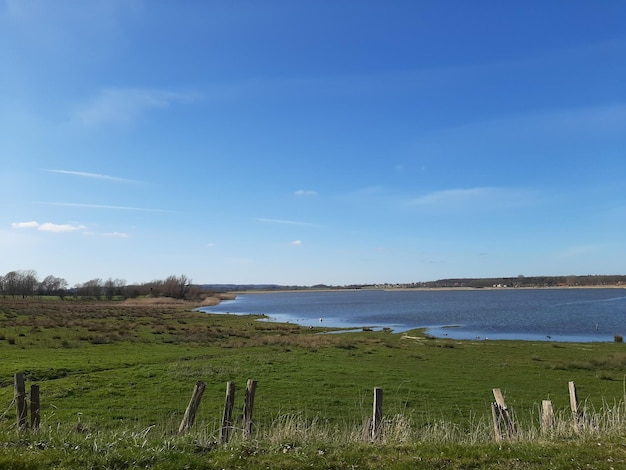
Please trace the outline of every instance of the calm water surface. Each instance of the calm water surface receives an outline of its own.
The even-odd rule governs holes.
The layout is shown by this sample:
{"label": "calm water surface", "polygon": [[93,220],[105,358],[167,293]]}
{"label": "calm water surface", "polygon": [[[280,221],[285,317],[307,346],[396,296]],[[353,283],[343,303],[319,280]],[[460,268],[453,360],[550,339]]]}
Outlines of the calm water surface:
{"label": "calm water surface", "polygon": [[626,335],[626,288],[593,289],[537,289],[394,291],[373,290],[247,294],[238,295],[235,300],[223,302],[219,305],[200,309],[208,312],[242,314],[265,314],[271,321],[290,322],[306,326],[324,326],[346,328],[391,328],[397,332],[418,328],[427,328],[430,335],[458,339],[512,339],[590,342],[614,340],[614,335]]}

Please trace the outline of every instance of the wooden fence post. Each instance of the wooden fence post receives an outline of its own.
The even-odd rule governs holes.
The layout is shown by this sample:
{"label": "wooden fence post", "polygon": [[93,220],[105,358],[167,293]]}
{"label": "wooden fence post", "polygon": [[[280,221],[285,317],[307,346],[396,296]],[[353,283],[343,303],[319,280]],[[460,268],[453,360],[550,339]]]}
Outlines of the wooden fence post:
{"label": "wooden fence post", "polygon": [[14,375],[14,394],[17,411],[17,425],[19,430],[27,429],[27,405],[25,384],[24,377],[24,373],[19,372]]}
{"label": "wooden fence post", "polygon": [[39,385],[35,384],[32,384],[30,389],[31,409],[31,431],[37,431],[40,426],[40,394]]}
{"label": "wooden fence post", "polygon": [[234,405],[235,393],[235,383],[231,381],[227,382],[226,397],[221,430],[221,443],[228,443],[230,429],[232,426],[232,413]]}
{"label": "wooden fence post", "polygon": [[185,411],[184,416],[179,427],[178,433],[182,434],[188,431],[193,425],[195,420],[196,414],[200,404],[206,385],[203,381],[198,381],[195,385],[190,401]]}
{"label": "wooden fence post", "polygon": [[377,386],[374,390],[373,415],[371,425],[371,430],[370,437],[373,442],[381,438],[382,431],[383,403],[383,389]]}
{"label": "wooden fence post", "polygon": [[253,424],[252,419],[253,410],[255,394],[257,384],[257,380],[248,379],[245,394],[243,414],[243,438],[247,440],[252,437]]}
{"label": "wooden fence post", "polygon": [[503,438],[503,434],[501,426],[501,422],[499,409],[497,403],[493,402],[491,404],[492,416],[494,428],[494,434],[496,442],[501,442]]}
{"label": "wooden fence post", "polygon": [[568,384],[570,403],[570,405],[574,422],[574,428],[576,432],[579,432],[584,422],[584,418],[583,413],[579,410],[579,406],[577,392],[575,383],[571,380]]}
{"label": "wooden fence post", "polygon": [[504,423],[506,430],[506,435],[508,439],[512,439],[516,437],[516,433],[515,426],[511,417],[509,411],[502,394],[500,388],[493,388],[493,394],[496,402],[492,404],[492,415],[494,422],[494,430],[496,434],[496,440],[500,442],[503,438],[503,431],[501,423]]}
{"label": "wooden fence post", "polygon": [[555,424],[555,420],[552,403],[550,400],[542,400],[542,433],[548,433],[552,431]]}

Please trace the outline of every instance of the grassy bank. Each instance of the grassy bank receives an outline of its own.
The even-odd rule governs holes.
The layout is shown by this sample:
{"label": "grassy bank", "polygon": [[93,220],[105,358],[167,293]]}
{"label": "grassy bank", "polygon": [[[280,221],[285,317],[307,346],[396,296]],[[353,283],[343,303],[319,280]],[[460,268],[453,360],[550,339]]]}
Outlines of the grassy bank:
{"label": "grassy bank", "polygon": [[[626,368],[626,345],[614,343],[566,343],[490,341],[457,341],[428,338],[419,331],[396,334],[375,331],[329,334],[323,329],[255,321],[257,317],[202,314],[186,303],[100,302],[0,299],[0,420],[0,466],[7,468],[119,468],[151,466],[165,468],[273,468],[329,467],[388,468],[544,468],[547,461],[554,468],[585,468],[585,461],[593,468],[618,468],[626,462],[625,446],[624,376]],[[246,379],[258,379],[255,407],[255,433],[252,441],[244,442],[237,431],[227,446],[217,444],[226,382],[234,381],[237,387],[236,410],[241,410]],[[41,387],[42,427],[38,433],[17,433],[13,394],[13,374],[24,371],[28,384],[37,383]],[[490,405],[494,386],[502,390],[518,424],[521,436],[516,443],[494,444]],[[363,422],[371,413],[373,387],[383,387],[386,433],[381,443],[373,444],[363,441]],[[183,437],[175,434],[197,380],[208,384],[193,430]],[[579,397],[593,423],[578,436],[571,425],[567,384],[571,379],[577,383]],[[540,407],[542,399],[551,399],[557,414],[557,428],[552,435],[540,434]]]}

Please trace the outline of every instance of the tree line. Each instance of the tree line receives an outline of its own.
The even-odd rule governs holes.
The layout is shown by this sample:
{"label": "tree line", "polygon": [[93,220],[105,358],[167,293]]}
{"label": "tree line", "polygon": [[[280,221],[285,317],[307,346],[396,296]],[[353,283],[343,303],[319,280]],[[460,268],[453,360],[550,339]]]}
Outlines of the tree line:
{"label": "tree line", "polygon": [[69,296],[100,300],[104,299],[109,300],[118,299],[135,298],[143,296],[160,297],[170,297],[176,299],[185,299],[196,300],[202,298],[207,293],[199,286],[194,286],[190,278],[184,275],[171,275],[163,280],[154,280],[146,283],[129,285],[122,279],[107,279],[95,278],[75,285],[71,287],[65,279],[53,275],[49,275],[40,280],[35,270],[15,270],[0,276],[0,293],[1,297],[24,298],[39,296],[55,296],[63,299]]}
{"label": "tree line", "polygon": [[528,276],[520,275],[516,277],[486,278],[471,278],[443,279],[435,281],[420,283],[419,287],[469,287],[474,288],[497,287],[564,287],[605,286],[626,285],[626,275],[579,275],[557,276]]}

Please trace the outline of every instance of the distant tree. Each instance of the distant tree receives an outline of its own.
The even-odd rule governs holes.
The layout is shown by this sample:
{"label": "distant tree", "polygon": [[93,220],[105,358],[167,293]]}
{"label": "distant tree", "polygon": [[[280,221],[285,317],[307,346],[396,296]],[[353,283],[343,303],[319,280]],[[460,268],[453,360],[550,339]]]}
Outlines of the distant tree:
{"label": "distant tree", "polygon": [[163,295],[177,299],[185,299],[191,285],[191,280],[184,275],[179,276],[171,275],[164,281],[163,286]]}
{"label": "distant tree", "polygon": [[34,295],[38,284],[38,277],[36,271],[32,270],[26,270],[20,272],[20,293],[23,298]]}
{"label": "distant tree", "polygon": [[115,296],[123,295],[126,282],[125,280],[108,278],[108,280],[104,282],[104,286],[103,287],[105,296],[108,300],[112,300]]}
{"label": "distant tree", "polygon": [[68,285],[67,281],[65,279],[56,277],[52,275],[48,275],[39,283],[38,288],[38,293],[41,295],[57,295],[63,298]]}
{"label": "distant tree", "polygon": [[86,282],[81,285],[77,286],[77,294],[81,296],[91,298],[100,299],[103,293],[103,284],[102,279],[96,278]]}
{"label": "distant tree", "polygon": [[9,271],[4,277],[4,289],[7,295],[14,297],[18,295],[19,287],[19,275],[17,271]]}
{"label": "distant tree", "polygon": [[65,279],[61,278],[56,278],[56,281],[55,288],[53,292],[54,294],[59,296],[62,300],[64,299],[67,293],[68,287],[68,283]]}
{"label": "distant tree", "polygon": [[25,298],[28,296],[34,295],[38,283],[36,270],[19,270],[17,271],[11,271],[3,277],[3,294],[15,297],[19,295]]}

